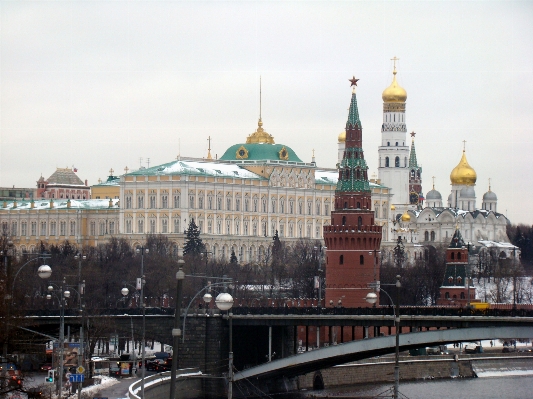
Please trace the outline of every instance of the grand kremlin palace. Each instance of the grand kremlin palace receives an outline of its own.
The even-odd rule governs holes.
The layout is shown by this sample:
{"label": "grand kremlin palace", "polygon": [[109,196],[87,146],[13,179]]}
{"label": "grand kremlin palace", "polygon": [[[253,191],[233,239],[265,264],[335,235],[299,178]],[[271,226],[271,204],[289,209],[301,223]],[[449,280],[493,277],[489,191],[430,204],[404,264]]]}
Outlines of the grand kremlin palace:
{"label": "grand kremlin palace", "polygon": [[[232,145],[219,160],[212,160],[210,153],[203,159],[181,157],[169,163],[127,172],[119,177],[111,174],[107,180],[91,187],[90,199],[84,199],[87,187],[72,169],[58,169],[50,178],[37,180],[38,190],[24,198],[4,198],[0,214],[3,232],[11,236],[18,253],[36,251],[41,241],[60,246],[66,239],[75,247],[94,246],[116,237],[126,238],[135,246],[143,243],[148,234],[164,234],[175,243],[177,252],[184,246],[184,231],[193,217],[199,227],[206,247],[214,256],[228,259],[233,249],[241,262],[261,262],[268,250],[276,231],[289,246],[301,238],[323,239],[323,226],[329,225],[338,181],[338,169],[319,168],[313,160],[304,163],[290,146],[275,143],[273,136],[265,131],[260,117],[258,127],[243,143]],[[382,142],[377,151],[379,159],[378,178],[370,179],[371,196],[376,225],[383,226],[382,251],[389,253],[401,236],[409,259],[414,260],[421,255],[425,244],[448,243],[458,225],[467,241],[507,245],[506,226],[509,222],[504,215],[497,213],[497,196],[489,189],[483,196],[481,208],[476,208],[475,183],[478,175],[467,162],[464,150],[460,161],[450,175],[452,190],[445,205],[440,194],[434,187],[424,196],[422,192],[422,167],[418,164],[413,131],[410,146],[406,139],[406,91],[397,84],[395,67],[392,84],[382,92],[383,106]],[[339,161],[344,151],[345,136],[345,130],[338,137]]]}

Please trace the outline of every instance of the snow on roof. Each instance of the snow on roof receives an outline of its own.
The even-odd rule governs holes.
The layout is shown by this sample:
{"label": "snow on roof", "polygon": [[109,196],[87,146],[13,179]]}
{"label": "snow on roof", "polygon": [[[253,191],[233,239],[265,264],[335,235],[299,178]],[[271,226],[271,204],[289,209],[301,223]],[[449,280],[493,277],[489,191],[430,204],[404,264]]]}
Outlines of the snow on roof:
{"label": "snow on roof", "polygon": [[[323,170],[317,169],[315,172],[315,183],[320,184],[327,184],[336,185],[338,181],[338,172],[335,170]],[[385,188],[385,186],[371,182],[369,182],[370,188]]]}
{"label": "snow on roof", "polygon": [[127,175],[165,175],[169,174],[205,176],[226,177],[249,179],[264,179],[263,177],[240,167],[238,164],[223,163],[214,161],[207,162],[184,160],[180,160],[157,166],[151,168],[141,169],[130,173]]}
{"label": "snow on roof", "polygon": [[[110,208],[109,203],[110,199],[96,199],[82,200],[70,199],[70,208],[67,207],[67,203],[68,199],[53,199],[53,209],[99,209]],[[31,201],[26,200],[22,201],[16,201],[18,206],[14,207],[15,201],[6,201],[6,206],[3,210],[9,210],[13,211],[20,210],[31,210]],[[40,200],[35,200],[33,210],[50,210],[50,199],[42,199]],[[117,207],[120,199],[111,199],[113,207]]]}
{"label": "snow on roof", "polygon": [[515,249],[520,248],[516,246],[511,243],[507,242],[498,242],[487,240],[478,240],[478,243],[482,244],[484,246],[489,248],[492,247],[504,248]]}

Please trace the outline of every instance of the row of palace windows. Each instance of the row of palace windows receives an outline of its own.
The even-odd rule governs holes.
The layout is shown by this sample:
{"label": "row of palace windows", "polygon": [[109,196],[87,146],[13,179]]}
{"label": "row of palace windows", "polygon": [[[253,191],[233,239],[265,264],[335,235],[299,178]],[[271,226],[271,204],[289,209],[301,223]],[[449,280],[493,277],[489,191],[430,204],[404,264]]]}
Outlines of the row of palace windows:
{"label": "row of palace windows", "polygon": [[435,241],[436,237],[436,235],[435,231],[430,231],[432,232],[425,231],[424,234],[424,241]]}
{"label": "row of palace windows", "polygon": [[[215,221],[207,219],[207,234],[228,235],[261,236],[267,236],[267,222],[254,222],[244,221],[241,225],[241,220],[230,220],[222,221],[220,218]],[[302,237],[312,238],[312,224],[307,224],[304,230],[304,225],[300,223],[296,224],[292,223],[288,223],[288,229],[282,221],[278,225],[275,221],[271,221],[271,236],[274,236],[277,230],[280,237]],[[170,232],[169,227],[169,221],[166,217],[161,219],[160,232],[157,228],[157,220],[154,218],[149,218],[147,227],[144,219],[138,219],[136,223],[136,233],[141,234],[149,233],[154,234],[160,233],[165,234]],[[181,234],[179,218],[172,218],[172,233]],[[133,220],[129,218],[125,220],[125,233],[129,234],[133,233]],[[315,226],[315,238],[321,238],[321,225]],[[204,220],[198,220],[198,229],[203,233],[205,228]]]}
{"label": "row of palace windows", "polygon": [[[196,195],[189,195],[189,209],[225,210],[230,211],[259,212],[266,213],[269,211],[266,197],[261,199],[261,201],[257,198],[250,199],[246,197],[242,203],[240,198],[233,199],[227,197],[224,202],[222,196],[207,196],[207,198],[200,194],[196,202]],[[270,213],[304,214],[313,215],[313,202],[308,200],[306,204],[301,200],[295,201],[291,199],[287,201],[283,198],[278,199],[272,196],[270,204]],[[149,206],[148,209],[157,209],[157,199],[156,195],[148,195]],[[145,195],[137,195],[137,209],[145,209]],[[131,195],[125,196],[125,209],[133,209],[133,199]],[[165,209],[169,207],[168,195],[161,195],[161,208]],[[181,208],[180,195],[174,195],[172,203],[173,208]],[[315,208],[315,215],[321,215],[322,205],[322,201],[316,201]],[[330,206],[326,199],[324,206],[324,215],[329,216],[330,210]]]}
{"label": "row of palace windows", "polygon": [[[76,225],[76,221],[58,221],[60,222],[52,221],[42,221],[39,223],[36,221],[30,221],[29,224],[25,221],[20,222],[20,231],[18,221],[12,221],[10,227],[7,222],[2,222],[2,230],[5,232],[9,232],[14,236],[68,236],[74,236],[77,234]],[[115,234],[116,230],[114,221],[100,221],[99,226],[98,235]],[[96,235],[96,221],[90,221],[90,235]]]}

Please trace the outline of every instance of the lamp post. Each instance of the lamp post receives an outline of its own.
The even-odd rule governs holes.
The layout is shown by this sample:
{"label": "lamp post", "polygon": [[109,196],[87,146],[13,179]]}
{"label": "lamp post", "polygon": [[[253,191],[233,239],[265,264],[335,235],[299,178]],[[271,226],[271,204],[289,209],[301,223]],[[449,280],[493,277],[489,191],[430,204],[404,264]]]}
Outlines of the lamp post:
{"label": "lamp post", "polygon": [[[395,355],[394,378],[394,389],[393,398],[398,399],[399,391],[399,344],[400,324],[399,301],[399,289],[401,288],[400,277],[398,274],[395,279],[397,279],[396,284],[383,284],[386,285],[395,285],[397,288],[397,299],[395,304],[390,295],[384,290],[380,287],[375,287],[377,292],[381,291],[385,293],[393,306],[394,311],[395,329],[396,336],[395,345]],[[377,294],[373,292],[369,292],[365,298],[368,303],[375,304],[378,298]]]}
{"label": "lamp post", "polygon": [[[62,283],[59,287],[60,297],[60,321],[59,342],[60,356],[59,375],[59,379],[57,383],[58,391],[58,398],[61,399],[62,395],[64,364],[64,313],[65,299],[70,297],[70,291],[67,290],[63,291],[63,285],[66,285],[66,281],[64,279]],[[53,285],[48,286],[48,291],[53,293],[54,289]],[[47,299],[51,299],[51,294],[47,294]]]}
{"label": "lamp post", "polygon": [[174,319],[174,327],[172,331],[173,343],[173,359],[171,367],[171,376],[170,395],[170,399],[176,399],[176,385],[176,377],[178,358],[179,339],[181,335],[180,324],[180,319],[181,311],[180,307],[182,298],[183,281],[185,277],[185,273],[183,271],[184,260],[180,259],[178,262],[179,268],[176,274],[177,285],[176,296],[176,305]]}
{"label": "lamp post", "polygon": [[[79,253],[73,257],[78,261],[78,283],[79,305],[79,310],[81,319],[81,323],[79,333],[80,346],[78,356],[78,366],[83,367],[84,353],[84,315],[83,309],[84,305],[83,302],[83,298],[85,286],[85,280],[81,281],[81,265],[82,259],[86,261],[86,256]],[[81,399],[82,382],[78,382],[78,399]]]}
{"label": "lamp post", "polygon": [[215,300],[216,305],[221,311],[228,310],[229,334],[229,358],[228,381],[228,399],[232,399],[233,367],[232,333],[232,314],[231,309],[233,305],[233,297],[228,293],[220,293]]}
{"label": "lamp post", "polygon": [[142,364],[141,381],[141,398],[144,399],[145,395],[145,363],[146,354],[145,349],[145,334],[146,326],[145,322],[146,316],[146,307],[144,301],[144,287],[145,283],[144,266],[144,253],[149,254],[149,248],[146,248],[143,246],[136,248],[136,253],[141,255],[141,270],[140,289],[141,293],[140,300],[140,305],[142,309],[142,336],[141,341],[142,349],[141,360]]}
{"label": "lamp post", "polygon": [[[321,274],[323,271],[322,265],[323,257],[323,251],[325,252],[327,249],[327,247],[318,246],[314,246],[314,251],[319,254],[317,274],[315,278],[315,286],[318,291],[318,301],[317,308],[320,309],[322,308],[322,303],[321,305],[322,297]],[[317,348],[320,348],[320,326],[316,326],[316,332]]]}

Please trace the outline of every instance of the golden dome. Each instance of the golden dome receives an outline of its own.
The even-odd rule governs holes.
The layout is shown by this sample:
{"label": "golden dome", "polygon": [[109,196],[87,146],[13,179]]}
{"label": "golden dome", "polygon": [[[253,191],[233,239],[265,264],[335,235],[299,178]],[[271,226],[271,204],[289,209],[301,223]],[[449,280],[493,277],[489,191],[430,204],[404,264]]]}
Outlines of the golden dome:
{"label": "golden dome", "polygon": [[259,118],[258,125],[258,127],[256,131],[247,137],[246,142],[248,144],[258,143],[262,143],[275,144],[273,136],[267,133],[262,127],[263,123],[261,118]]}
{"label": "golden dome", "polygon": [[464,149],[463,154],[459,164],[451,171],[450,178],[452,185],[465,185],[470,186],[474,185],[477,179],[477,175],[475,171],[468,163],[466,157]]}
{"label": "golden dome", "polygon": [[407,100],[407,95],[406,91],[402,87],[398,85],[396,78],[396,68],[393,72],[393,80],[390,86],[384,90],[382,94],[382,98],[385,103],[403,103]]}
{"label": "golden dome", "polygon": [[390,210],[392,211],[396,210],[396,209],[395,205],[391,205]]}
{"label": "golden dome", "polygon": [[408,214],[406,210],[402,215],[403,216],[401,218],[403,222],[410,222],[411,218],[409,214]]}
{"label": "golden dome", "polygon": [[338,142],[340,143],[344,143],[346,139],[346,133],[347,132],[343,131],[339,134],[338,138]]}

